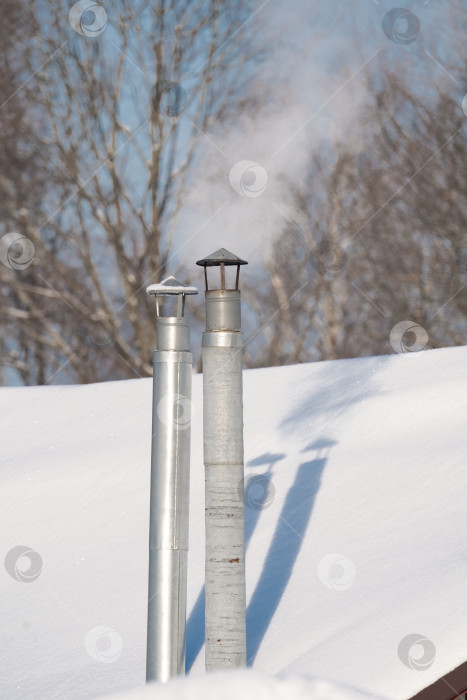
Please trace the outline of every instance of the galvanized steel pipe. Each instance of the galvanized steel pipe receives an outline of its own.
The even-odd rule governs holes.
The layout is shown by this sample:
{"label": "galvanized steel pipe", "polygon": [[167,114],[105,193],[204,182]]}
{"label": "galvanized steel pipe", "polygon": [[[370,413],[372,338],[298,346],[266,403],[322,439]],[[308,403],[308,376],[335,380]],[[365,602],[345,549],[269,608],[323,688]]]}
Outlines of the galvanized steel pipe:
{"label": "galvanized steel pipe", "polygon": [[189,502],[192,356],[189,350],[189,327],[186,318],[157,318],[157,346],[154,355],[151,473],[147,645],[146,679],[166,682],[170,677],[185,673],[185,645]]}

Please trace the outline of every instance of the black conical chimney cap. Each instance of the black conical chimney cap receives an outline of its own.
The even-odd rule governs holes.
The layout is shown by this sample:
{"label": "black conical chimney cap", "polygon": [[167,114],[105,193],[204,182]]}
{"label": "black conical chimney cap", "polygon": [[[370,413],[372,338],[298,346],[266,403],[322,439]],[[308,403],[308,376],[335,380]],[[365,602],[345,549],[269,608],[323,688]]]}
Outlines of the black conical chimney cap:
{"label": "black conical chimney cap", "polygon": [[211,266],[218,266],[222,263],[227,266],[232,265],[244,265],[249,263],[239,258],[224,248],[220,248],[220,249],[203,259],[197,261],[196,264],[204,267]]}

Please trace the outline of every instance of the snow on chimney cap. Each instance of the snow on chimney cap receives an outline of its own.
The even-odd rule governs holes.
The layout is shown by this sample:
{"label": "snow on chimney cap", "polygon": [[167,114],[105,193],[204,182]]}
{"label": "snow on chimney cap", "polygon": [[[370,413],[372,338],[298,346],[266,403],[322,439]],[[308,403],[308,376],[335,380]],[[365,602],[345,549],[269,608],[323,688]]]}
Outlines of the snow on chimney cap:
{"label": "snow on chimney cap", "polygon": [[196,287],[185,285],[172,276],[171,276],[157,284],[149,285],[146,289],[146,293],[149,295],[153,295],[157,296],[162,295],[173,295],[177,294],[190,295],[198,294],[198,291]]}

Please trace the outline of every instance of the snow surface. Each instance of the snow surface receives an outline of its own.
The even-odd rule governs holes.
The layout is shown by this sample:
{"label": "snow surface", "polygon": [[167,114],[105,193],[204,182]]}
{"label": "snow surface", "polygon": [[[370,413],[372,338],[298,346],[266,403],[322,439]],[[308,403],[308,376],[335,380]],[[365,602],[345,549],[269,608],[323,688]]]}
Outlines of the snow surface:
{"label": "snow surface", "polygon": [[[244,371],[247,574],[248,654],[253,670],[236,674],[220,693],[217,675],[205,678],[203,644],[204,512],[204,474],[202,450],[202,376],[194,375],[187,641],[187,678],[157,687],[154,697],[198,698],[241,696],[243,700],[283,697],[354,698],[352,691],[326,689],[318,678],[396,700],[408,698],[467,659],[467,562],[465,504],[467,489],[466,457],[467,347],[409,354]],[[0,699],[86,699],[144,685],[146,626],[152,380],[144,379],[91,385],[0,389],[2,557],[21,544],[39,553],[42,566],[33,577],[26,556],[0,570]],[[415,644],[402,663],[398,653],[400,642],[413,633],[427,638],[436,652],[434,660]],[[264,509],[251,507],[262,491],[248,480],[262,475],[271,480]],[[129,697],[151,697],[152,688]],[[266,676],[284,672],[282,680]]]}
{"label": "snow surface", "polygon": [[198,700],[236,700],[248,698],[259,700],[371,700],[376,697],[324,681],[316,680],[292,674],[281,674],[275,677],[249,669],[211,673],[205,676],[188,677],[184,679],[175,679],[164,685],[152,683],[142,689],[135,689],[121,693],[103,696],[103,700],[137,700]]}

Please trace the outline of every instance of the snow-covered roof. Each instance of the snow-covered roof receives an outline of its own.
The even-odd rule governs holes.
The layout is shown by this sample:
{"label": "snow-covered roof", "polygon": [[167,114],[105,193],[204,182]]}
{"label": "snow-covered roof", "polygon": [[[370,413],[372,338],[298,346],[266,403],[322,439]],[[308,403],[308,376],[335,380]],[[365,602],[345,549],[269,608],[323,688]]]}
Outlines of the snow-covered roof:
{"label": "snow-covered roof", "polygon": [[[467,374],[467,347],[397,355],[244,371],[248,654],[254,670],[270,674],[281,672],[317,677],[396,700],[407,699],[466,660],[467,616],[463,614],[467,593],[467,561],[465,537]],[[145,379],[69,387],[0,388],[0,409],[2,417],[1,530],[3,557],[21,545],[36,553],[34,575],[23,571],[24,558],[16,567],[4,567],[0,601],[5,672],[0,678],[0,698],[85,698],[144,684],[145,670],[152,381]],[[204,488],[202,422],[202,376],[194,374],[187,641],[187,683],[203,675]],[[244,691],[241,700],[260,700],[260,691]],[[265,501],[261,494],[256,477],[267,486]]]}

